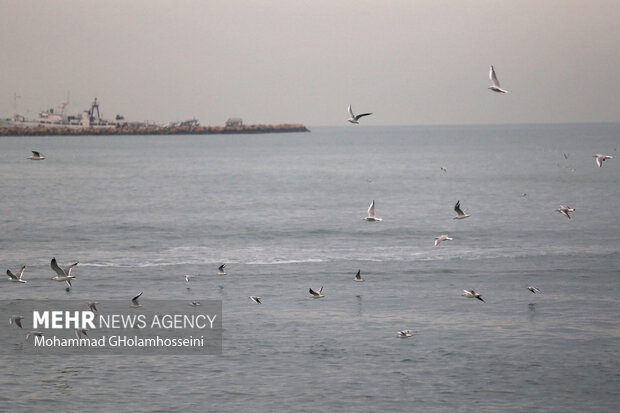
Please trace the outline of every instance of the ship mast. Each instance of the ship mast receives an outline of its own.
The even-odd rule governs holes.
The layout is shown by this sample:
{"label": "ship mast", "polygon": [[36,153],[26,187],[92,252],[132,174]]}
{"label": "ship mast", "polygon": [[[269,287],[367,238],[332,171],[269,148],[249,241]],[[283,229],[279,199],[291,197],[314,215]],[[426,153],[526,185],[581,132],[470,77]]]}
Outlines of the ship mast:
{"label": "ship mast", "polygon": [[22,97],[20,96],[18,96],[17,93],[14,93],[13,100],[13,106],[14,112],[13,117],[14,121],[17,117],[18,116],[17,111],[17,99]]}

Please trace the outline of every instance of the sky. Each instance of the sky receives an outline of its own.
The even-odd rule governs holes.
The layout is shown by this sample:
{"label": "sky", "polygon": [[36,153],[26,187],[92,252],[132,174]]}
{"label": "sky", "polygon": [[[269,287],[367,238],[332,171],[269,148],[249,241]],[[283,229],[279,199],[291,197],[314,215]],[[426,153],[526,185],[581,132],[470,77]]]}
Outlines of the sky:
{"label": "sky", "polygon": [[[349,103],[357,113],[373,112],[358,125],[407,125],[540,123],[620,121],[620,1],[616,0],[398,0],[195,0],[108,0],[96,2],[77,0],[0,0],[0,117],[12,117],[16,93],[18,113],[34,118],[38,111],[58,106],[69,97],[68,114],[76,114],[88,108],[96,96],[104,119],[121,114],[128,120],[168,122],[197,118],[202,125],[222,125],[230,117],[241,117],[246,124],[302,123],[308,126],[347,125]],[[502,87],[510,91],[509,95],[490,92],[489,66],[494,65]]]}

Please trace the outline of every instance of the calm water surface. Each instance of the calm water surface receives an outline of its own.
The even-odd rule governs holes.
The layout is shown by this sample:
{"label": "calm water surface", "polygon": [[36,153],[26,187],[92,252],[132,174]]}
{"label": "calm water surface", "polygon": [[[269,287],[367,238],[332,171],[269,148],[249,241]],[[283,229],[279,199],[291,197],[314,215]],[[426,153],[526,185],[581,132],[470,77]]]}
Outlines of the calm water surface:
{"label": "calm water surface", "polygon": [[[308,134],[151,137],[40,137],[0,138],[0,167],[3,198],[0,204],[0,257],[5,270],[25,264],[27,284],[0,283],[0,300],[62,298],[81,300],[129,299],[140,290],[145,304],[150,299],[222,299],[225,337],[222,356],[49,356],[26,359],[18,355],[1,357],[0,404],[8,411],[368,411],[612,412],[620,409],[620,235],[616,210],[620,194],[620,124],[412,127],[316,127]],[[73,290],[68,294],[61,283],[52,282],[49,261],[54,255],[62,265],[79,260]],[[362,221],[372,199],[383,222]],[[596,152],[616,156],[598,169],[592,157]],[[570,220],[554,211],[561,203],[576,208]],[[485,303],[460,296],[464,288],[481,292]],[[471,218],[452,220],[457,199]],[[307,289],[324,287],[325,299],[311,300]],[[27,161],[31,150],[39,150],[48,158],[41,162]],[[433,246],[434,237],[446,233],[455,239]],[[397,330],[411,329],[414,337],[399,340]],[[216,275],[220,263],[227,263],[227,277]],[[197,276],[187,291],[183,274]],[[249,301],[250,294],[263,297],[262,306]],[[352,282],[358,268],[367,282]],[[528,284],[541,288],[541,295],[528,292]]]}

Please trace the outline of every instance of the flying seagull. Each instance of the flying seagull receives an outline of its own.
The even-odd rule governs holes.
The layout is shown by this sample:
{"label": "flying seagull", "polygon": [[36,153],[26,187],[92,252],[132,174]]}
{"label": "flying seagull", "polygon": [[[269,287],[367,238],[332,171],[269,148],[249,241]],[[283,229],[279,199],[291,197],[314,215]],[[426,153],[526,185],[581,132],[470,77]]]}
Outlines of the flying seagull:
{"label": "flying seagull", "polygon": [[354,115],[351,105],[348,106],[348,111],[350,115],[350,117],[348,120],[350,123],[357,124],[359,123],[359,119],[362,117],[367,116],[373,114],[371,113],[365,113],[357,115]]}
{"label": "flying seagull", "polygon": [[533,286],[528,286],[527,289],[531,291],[533,293],[539,293],[540,291],[537,287]]}
{"label": "flying seagull", "polygon": [[138,299],[140,298],[143,293],[142,290],[141,292],[131,299],[132,303],[132,306],[136,308],[142,306],[139,303]]}
{"label": "flying seagull", "polygon": [[407,338],[412,336],[410,332],[410,330],[403,330],[398,332],[398,337],[401,338]]}
{"label": "flying seagull", "polygon": [[608,159],[613,159],[613,157],[611,156],[606,155],[602,154],[597,154],[592,156],[596,159],[596,165],[597,163],[598,167],[602,167],[603,162]]}
{"label": "flying seagull", "polygon": [[83,335],[87,337],[88,337],[87,332],[87,330],[82,328],[76,328],[75,330],[75,334],[78,339],[81,339]]}
{"label": "flying seagull", "polygon": [[75,279],[75,276],[70,275],[71,271],[74,267],[78,265],[78,261],[68,266],[63,269],[59,267],[55,258],[55,256],[51,261],[51,267],[58,275],[50,279],[57,281],[65,281],[71,288],[71,279]]}
{"label": "flying seagull", "polygon": [[565,205],[559,205],[561,206],[554,211],[561,213],[570,219],[571,218],[569,214],[569,212],[573,212],[576,210],[573,208],[571,208]]}
{"label": "flying seagull", "polygon": [[453,240],[453,238],[449,237],[450,236],[444,234],[437,237],[436,236],[434,244],[436,247],[440,243],[445,240]]}
{"label": "flying seagull", "polygon": [[359,282],[363,282],[366,281],[362,278],[361,277],[361,270],[358,270],[354,279],[354,281]]}
{"label": "flying seagull", "polygon": [[191,278],[193,278],[193,276],[189,275],[184,275],[185,280],[188,284],[189,283]]}
{"label": "flying seagull", "polygon": [[34,154],[26,159],[35,160],[44,160],[45,158],[40,152],[36,151],[32,151],[32,154]]}
{"label": "flying seagull", "polygon": [[98,304],[98,302],[87,302],[87,305],[90,311],[93,312],[97,312],[96,304]]}
{"label": "flying seagull", "polygon": [[457,214],[457,216],[452,219],[464,219],[470,216],[469,214],[466,214],[461,210],[460,205],[460,200],[458,200],[454,207],[454,209]]}
{"label": "flying seagull", "polygon": [[492,85],[487,89],[489,89],[495,92],[502,93],[508,93],[508,91],[501,88],[498,80],[493,66],[491,64],[489,75],[490,81],[491,79]]}
{"label": "flying seagull", "polygon": [[473,290],[463,290],[463,294],[462,295],[468,298],[476,298],[479,300],[484,302],[483,298],[482,300],[481,294],[477,293]]}
{"label": "flying seagull", "polygon": [[367,213],[367,217],[363,218],[364,220],[369,221],[382,221],[382,218],[377,218],[375,214],[375,204],[374,200],[373,200],[368,209]]}
{"label": "flying seagull", "polygon": [[26,334],[26,339],[27,341],[30,337],[31,336],[35,336],[42,337],[43,335],[43,333],[42,332],[33,330]]}
{"label": "flying seagull", "polygon": [[218,267],[218,275],[226,275],[226,273],[224,269],[226,265],[227,264],[223,264]]}
{"label": "flying seagull", "polygon": [[318,291],[318,292],[315,291],[311,288],[309,288],[309,292],[312,296],[312,298],[323,298],[324,296],[323,294],[322,296],[323,285]]}
{"label": "flying seagull", "polygon": [[25,283],[28,281],[23,280],[22,277],[24,271],[26,267],[24,264],[17,273],[18,274],[13,274],[8,268],[7,270],[8,280],[14,282]]}
{"label": "flying seagull", "polygon": [[19,328],[23,328],[22,325],[21,320],[25,318],[24,317],[20,315],[11,315],[9,319],[9,323],[12,325],[13,324],[17,325]]}
{"label": "flying seagull", "polygon": [[261,304],[261,297],[255,296],[250,296],[249,298],[253,301],[258,304]]}

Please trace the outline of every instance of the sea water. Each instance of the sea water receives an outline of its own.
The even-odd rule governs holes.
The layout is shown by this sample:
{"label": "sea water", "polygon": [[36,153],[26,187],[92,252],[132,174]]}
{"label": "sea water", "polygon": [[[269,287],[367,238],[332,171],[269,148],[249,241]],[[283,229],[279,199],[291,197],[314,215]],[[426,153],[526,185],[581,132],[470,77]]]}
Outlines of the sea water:
{"label": "sea water", "polygon": [[[0,283],[0,299],[128,300],[141,290],[143,306],[153,299],[222,300],[224,337],[221,356],[127,356],[79,355],[20,357],[19,351],[1,357],[0,403],[6,411],[368,411],[612,412],[620,409],[620,238],[617,209],[620,198],[620,124],[596,124],[378,127],[311,127],[311,133],[250,135],[77,137],[1,137],[0,256],[4,271],[26,265],[25,284]],[[79,260],[71,291],[53,280],[49,262],[54,256],[62,266]],[[598,169],[592,156],[598,152],[616,156]],[[453,207],[458,199],[469,218],[455,221]],[[363,221],[373,199],[380,222]],[[481,292],[484,302],[460,296],[464,288]],[[570,219],[554,211],[563,203],[575,209]],[[307,290],[322,287],[325,298],[313,300]],[[43,153],[45,161],[27,161],[31,149]],[[434,237],[448,233],[453,239],[434,247]],[[400,339],[397,332],[409,328],[413,337]],[[217,275],[217,267],[226,262],[226,276]],[[263,297],[260,306],[247,298],[252,295]],[[352,281],[359,268],[365,283]],[[541,294],[530,293],[529,285],[539,287]],[[188,287],[183,275],[194,275]]]}

